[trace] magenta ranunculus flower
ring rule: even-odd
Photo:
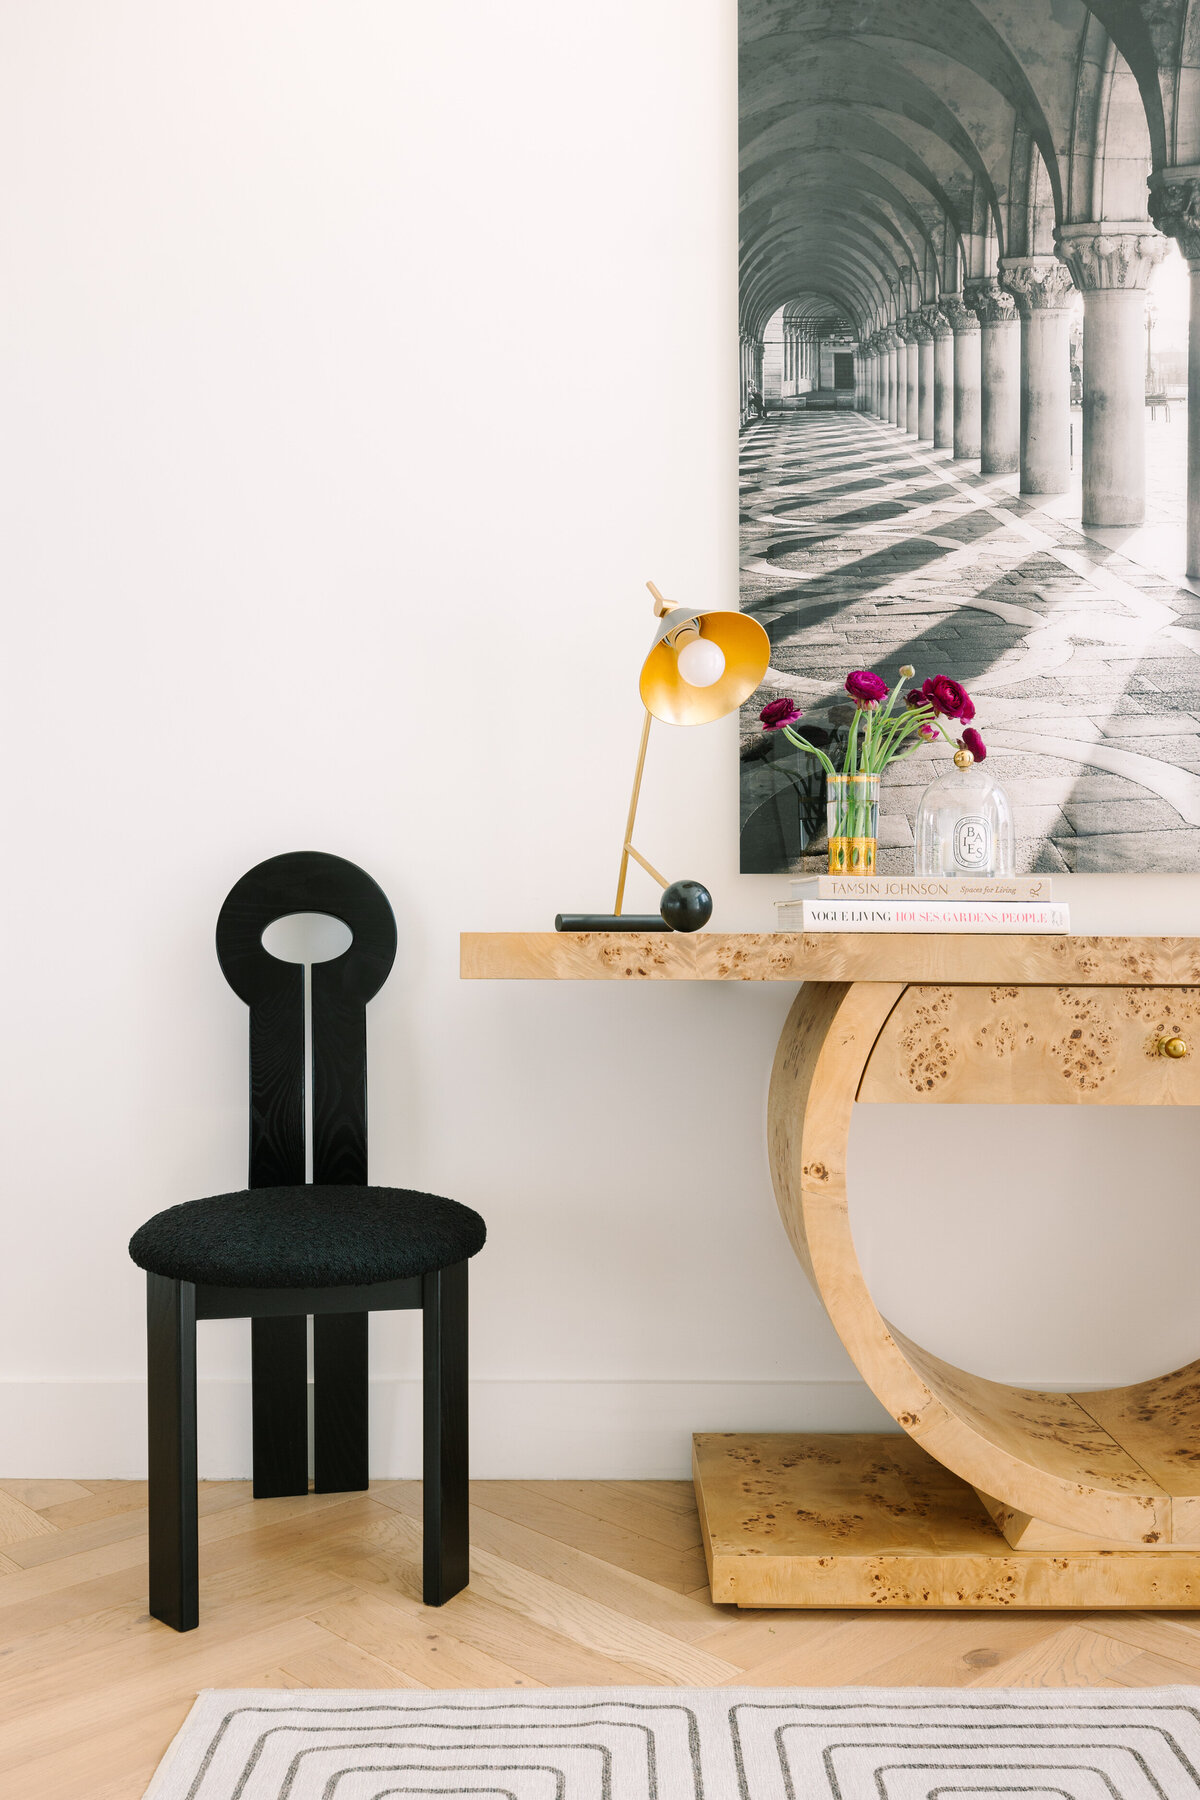
[[[796,722],[802,718],[803,714],[792,699],[781,697],[769,702],[761,709],[759,717],[764,730],[772,731],[781,729]]]
[[[887,684],[874,672],[866,670],[857,670],[849,673],[844,684],[846,692],[859,707],[870,708],[876,706],[887,697],[889,690]]]
[[[906,706],[912,710],[927,704],[927,698],[923,691],[919,689],[909,690],[906,696]]]
[[[938,714],[952,719],[974,718],[974,707],[965,689],[957,682],[944,674],[927,678],[923,685],[924,698]]]
[[[986,747],[978,731],[973,728],[968,728],[963,733],[961,741],[961,747],[969,752],[977,763],[984,761],[987,754]]]

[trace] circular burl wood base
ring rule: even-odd
[[[978,1491],[1012,1545],[1034,1546],[1039,1526],[1060,1546],[1095,1540],[1136,1551],[1200,1545],[1200,1364],[1127,1388],[1072,1394],[1022,1390],[958,1370],[902,1336],[877,1311],[857,1258],[848,1217],[846,1171],[850,1119],[855,1101],[1200,1104],[1200,1053],[1176,1060],[1159,1052],[1166,1037],[1200,1043],[1200,990],[1189,987],[1063,987],[929,986],[862,982],[806,984],[788,1016],[775,1059],[769,1101],[769,1144],[776,1195],[794,1249],[862,1376],[893,1418],[937,1461]]]

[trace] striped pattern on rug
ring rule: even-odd
[[[1200,1794],[1200,1688],[1121,1690],[664,1689],[660,1688],[458,1691],[211,1691],[201,1694],[147,1792],[146,1800],[397,1800],[404,1796],[470,1795],[475,1800],[984,1800],[1018,1794],[1033,1800],[1192,1800]]]

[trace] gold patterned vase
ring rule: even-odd
[[[826,799],[830,873],[864,875],[875,874],[876,862],[880,775],[826,775]]]

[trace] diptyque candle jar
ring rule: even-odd
[[[1005,791],[981,762],[975,762],[967,751],[959,751],[950,770],[929,785],[918,804],[914,830],[914,872],[919,875],[946,876],[1005,876],[1014,873],[1014,838],[1011,809]]]

